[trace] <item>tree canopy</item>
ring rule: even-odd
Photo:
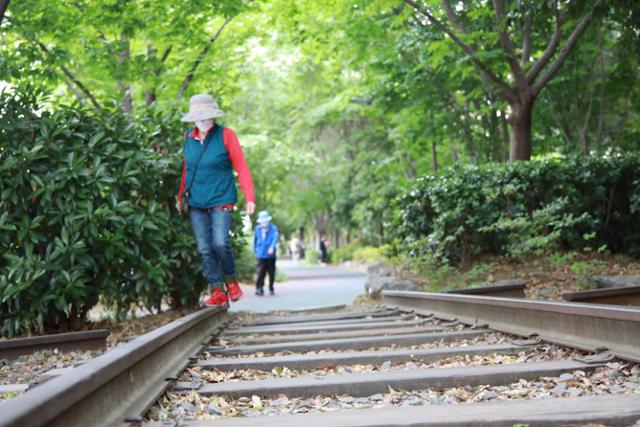
[[[481,1],[419,0],[243,1],[71,0],[7,0],[0,2],[0,79],[7,88],[40,87],[48,92],[45,108],[81,103],[94,110],[115,105],[137,120],[147,116],[176,123],[191,94],[211,92],[228,113],[224,122],[238,132],[256,180],[259,208],[270,209],[286,234],[305,226],[344,240],[355,236],[376,244],[384,239],[391,201],[414,178],[459,163],[477,164],[563,155],[602,155],[637,149],[640,130],[639,38],[640,5],[622,0],[559,1]],[[176,143],[159,142],[159,149],[178,151],[180,132],[176,132]]]

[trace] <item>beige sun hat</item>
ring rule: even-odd
[[[181,121],[186,122],[191,122],[225,116],[225,112],[220,109],[217,102],[215,101],[213,97],[207,94],[198,94],[193,96],[192,96],[189,102],[189,112],[182,117]]]

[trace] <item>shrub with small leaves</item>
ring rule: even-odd
[[[586,244],[584,236],[590,236],[588,246],[633,254],[640,254],[640,157],[637,153],[606,157],[589,156],[476,166],[459,166],[448,169],[440,176],[424,176],[413,182],[396,201],[398,214],[391,225],[395,238],[399,240],[399,249],[415,257],[430,252],[440,259],[465,263],[472,256],[483,253],[522,255],[554,248],[583,249]]]

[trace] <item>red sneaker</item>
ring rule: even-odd
[[[215,288],[213,292],[209,298],[202,303],[205,306],[212,306],[223,305],[228,304],[228,300],[227,295],[218,288]]]
[[[233,302],[237,301],[238,300],[243,296],[243,292],[237,282],[233,282],[228,284],[227,287],[229,295],[229,296]]]

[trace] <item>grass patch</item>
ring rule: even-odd
[[[527,283],[527,298],[562,300],[561,293],[589,289],[588,278],[595,276],[613,276],[617,275],[640,276],[640,260],[624,255],[614,255],[602,253],[569,251],[565,252],[557,251],[544,256],[514,259],[510,257],[483,257],[472,260],[463,268],[438,263],[432,260],[424,259],[420,261],[398,258],[400,270],[405,277],[421,285],[425,291],[438,292],[459,288],[477,287],[492,284],[500,280],[513,279],[524,279]]]

